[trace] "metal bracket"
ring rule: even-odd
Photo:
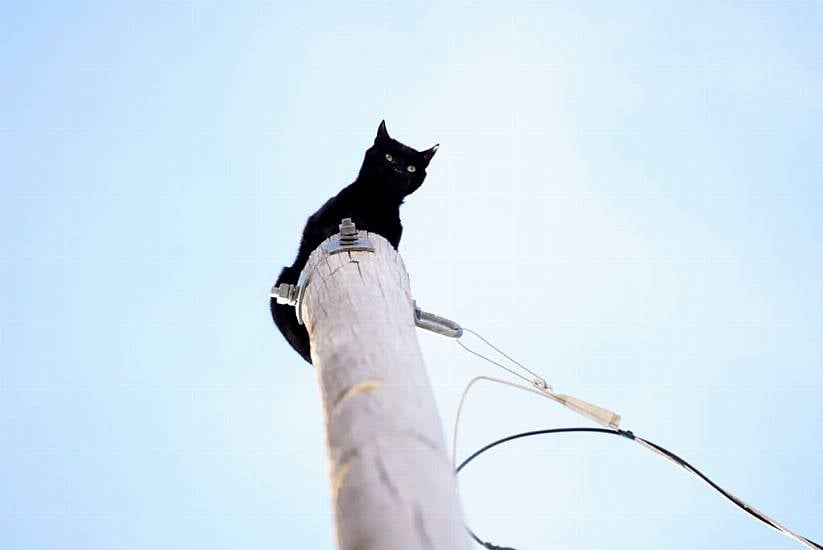
[[[303,325],[302,312],[302,305],[306,287],[307,287],[311,275],[306,275],[304,270],[301,274],[299,279],[297,285],[287,283],[283,283],[273,286],[270,292],[270,297],[275,298],[278,304],[282,304],[294,306],[297,319],[299,325]]]
[[[453,338],[460,338],[464,332],[461,326],[455,322],[443,317],[424,311],[417,306],[415,300],[414,305],[414,315],[415,325],[420,328],[445,336]]]
[[[351,218],[345,218],[339,226],[339,234],[326,244],[326,251],[330,255],[346,251],[367,251],[374,252],[375,248],[372,242],[364,236],[360,236]],[[301,273],[297,284],[282,283],[271,288],[270,297],[275,298],[278,304],[285,304],[295,307],[295,312],[299,325],[303,325],[302,312],[302,306],[305,290],[311,278],[311,274],[304,269]]]
[[[296,315],[298,323],[301,327],[304,323],[302,317],[302,307],[305,291],[311,278],[312,272],[307,273],[305,268],[303,269],[299,277],[297,285],[298,285],[296,301],[295,308],[296,306]]]
[[[375,248],[372,242],[366,237],[360,235],[351,218],[344,218],[339,226],[339,234],[333,237],[326,245],[326,250],[329,255],[347,251],[365,251],[374,252]]]

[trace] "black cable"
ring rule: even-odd
[[[603,433],[633,438],[633,434],[625,431],[600,428],[574,427],[576,428],[560,428],[540,430],[524,432],[506,437],[489,444],[483,447],[464,460],[456,469],[456,473],[460,473],[462,469],[477,457],[494,447],[513,440],[537,435],[558,433],[579,432],[588,432]]]
[[[489,542],[484,541],[477,536],[472,530],[467,527],[467,530],[471,536],[478,544],[482,546],[488,550],[517,550],[509,547],[501,547],[493,544]]]
[[[468,457],[457,467],[456,474],[459,474],[462,469],[480,455],[497,446],[518,439],[537,435],[557,433],[580,432],[589,432],[602,433],[632,437],[631,432],[627,432],[601,428],[562,428],[539,430],[521,433],[505,437],[483,447]],[[516,550],[508,547],[500,547],[479,538],[471,529],[467,527],[468,532],[477,543],[489,550]]]
[[[631,431],[600,428],[577,427],[537,430],[511,435],[493,442],[483,447],[464,460],[456,469],[457,475],[466,466],[476,458],[491,449],[499,445],[518,439],[532,436],[559,433],[582,432],[598,433],[616,435],[644,443],[666,456],[688,471],[693,473],[734,504],[763,523],[782,533],[787,534],[782,528],[760,512],[726,491],[686,461],[670,451],[652,442],[634,435]],[[471,529],[466,528],[474,540],[489,550],[515,550],[509,548],[496,546],[480,539]],[[795,535],[815,548],[823,550],[823,546],[805,537]]]
[[[746,512],[781,533],[785,533],[783,529],[769,518],[765,516],[758,510],[753,508],[749,505],[728,492],[706,476],[696,468],[674,453],[650,441],[638,437],[637,439],[651,446],[672,459],[679,464],[685,469],[695,474],[727,499]],[[805,537],[798,535],[802,540],[819,549],[823,550],[821,545]]]

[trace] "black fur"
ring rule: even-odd
[[[296,259],[292,265],[283,269],[275,284],[288,283],[295,284],[311,252],[330,236],[338,232],[342,218],[352,218],[357,228],[376,233],[387,239],[396,249],[399,245],[402,229],[399,214],[399,208],[405,197],[419,188],[426,176],[426,169],[438,146],[419,152],[391,138],[387,132],[385,122],[381,121],[373,144],[367,151],[357,179],[329,200],[307,220]],[[277,304],[276,299],[270,299],[270,308],[275,323],[292,347],[307,361],[311,363],[309,339],[305,328],[297,323],[294,307]],[[415,171],[409,171],[409,166],[413,166]]]

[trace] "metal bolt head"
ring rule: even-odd
[[[278,304],[282,304],[295,305],[297,301],[298,288],[295,285],[287,283],[282,283],[271,288],[270,297],[277,299],[276,300]]]
[[[341,236],[357,236],[357,231],[356,227],[351,218],[344,218],[339,226],[339,231]]]

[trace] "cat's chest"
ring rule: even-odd
[[[351,218],[359,229],[377,233],[396,245],[399,240],[402,230],[399,213],[399,205],[396,201],[392,201],[370,193],[364,193],[357,189],[345,189],[337,196],[328,202],[314,217],[314,222],[309,224],[312,231],[321,240],[337,232],[341,220],[345,218]]]
[[[400,226],[399,211],[399,203],[366,193],[340,195],[335,214],[356,219],[360,219],[362,223],[388,227],[389,226]]]

